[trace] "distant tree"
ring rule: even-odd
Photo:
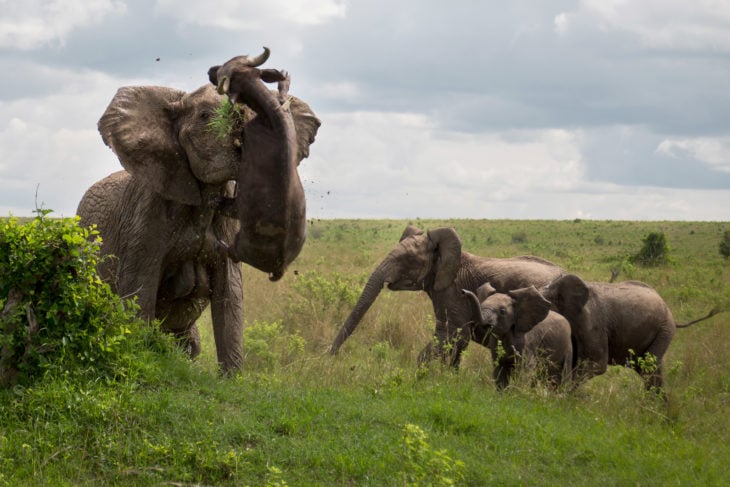
[[[719,244],[719,252],[724,258],[728,259],[730,256],[730,230],[726,230],[723,235],[723,237]]]
[[[640,265],[651,266],[664,264],[669,262],[669,255],[670,251],[665,234],[662,232],[651,232],[642,240],[643,245],[640,251],[630,259],[632,262]]]

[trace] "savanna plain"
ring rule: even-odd
[[[658,289],[679,323],[705,315],[711,308],[730,306],[730,263],[717,249],[730,222],[518,221],[507,220],[313,220],[305,248],[280,282],[272,283],[261,273],[244,265],[245,371],[232,378],[218,375],[209,316],[205,313],[199,324],[203,340],[202,355],[193,363],[177,350],[164,347],[141,356],[139,369],[123,381],[80,380],[56,374],[31,385],[0,391],[0,485],[345,485],[730,485],[730,313],[722,313],[686,329],[678,330],[665,358],[666,399],[645,390],[637,374],[619,366],[573,390],[552,391],[519,375],[507,391],[497,393],[491,378],[492,360],[486,349],[472,342],[458,372],[436,365],[418,369],[417,354],[430,339],[434,326],[430,302],[424,293],[384,291],[335,358],[326,351],[353,306],[370,272],[396,243],[408,222],[425,229],[452,225],[461,236],[464,250],[483,256],[503,257],[530,254],[546,258],[587,279],[606,281],[620,268],[618,280],[639,279]],[[638,252],[649,232],[664,232],[670,250],[668,263],[644,268],[627,259]]]

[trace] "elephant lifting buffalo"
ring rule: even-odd
[[[101,274],[122,297],[136,296],[142,318],[162,320],[162,327],[180,337],[193,357],[201,350],[195,321],[210,302],[218,362],[225,372],[241,368],[243,313],[241,261],[270,274],[270,280],[278,280],[301,250],[306,234],[305,197],[296,167],[306,157],[321,122],[306,103],[288,94],[290,80],[287,72],[259,68],[270,56],[267,48],[257,57],[239,56],[208,71],[210,83],[190,93],[167,87],[141,86],[119,88],[97,125],[105,143],[115,152],[124,169],[95,183],[83,196],[77,211],[84,225],[96,224],[102,237],[102,255],[113,256],[102,260]],[[226,96],[234,103],[240,115],[225,134],[218,133],[209,127]],[[278,90],[271,91],[265,83],[278,82]]]

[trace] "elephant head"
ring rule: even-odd
[[[293,98],[283,105],[278,94],[268,89],[264,82],[279,81],[288,87],[288,76],[276,70],[260,70],[255,67],[265,61],[269,54],[267,49],[262,56],[235,58],[208,75],[217,85],[206,85],[191,93],[170,88],[146,86],[120,88],[98,123],[103,140],[116,153],[125,169],[146,187],[172,202],[208,208],[207,215],[220,211],[238,219],[238,228],[234,242],[221,242],[231,260],[246,262],[278,279],[303,246],[306,231],[305,200],[297,169],[298,162],[306,156],[320,123],[307,104]],[[240,108],[243,122],[223,136],[211,130],[210,123],[223,100],[216,87],[231,94],[232,100],[248,105]],[[236,191],[233,202],[223,197],[230,196],[231,182],[235,182]],[[226,81],[218,83],[220,72]],[[206,221],[198,224],[205,229]]]
[[[554,280],[542,289],[542,294],[551,302],[554,309],[572,321],[580,314],[588,301],[590,296],[590,289],[587,283],[575,274],[567,274],[559,277]]]
[[[425,232],[409,224],[403,233],[397,246],[383,259],[370,276],[357,303],[339,332],[329,351],[334,355],[355,329],[364,315],[375,300],[385,285],[392,291],[443,291],[454,281],[460,267],[461,255],[461,242],[454,228],[438,228]]]
[[[471,304],[472,316],[478,325],[490,329],[493,334],[502,339],[509,336],[509,341],[519,352],[524,346],[524,335],[546,318],[550,310],[551,303],[533,286],[502,293],[498,293],[488,282],[479,287],[475,293],[468,290],[462,290]]]

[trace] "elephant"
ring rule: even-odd
[[[677,328],[683,328],[711,317],[719,311],[713,310],[705,317],[683,324],[676,323],[668,306],[656,291],[648,285],[639,281],[626,281],[618,283],[587,282],[574,274],[567,274],[554,280],[541,290],[543,296],[551,302],[554,308],[569,321],[574,341],[574,377],[576,386],[594,376],[605,373],[608,365],[621,365],[630,367],[642,376],[646,389],[661,391],[663,384],[662,361]]]
[[[83,196],[76,211],[83,225],[96,225],[102,238],[100,274],[121,297],[135,297],[142,319],[160,319],[164,330],[178,336],[193,358],[201,350],[196,320],[209,303],[218,363],[224,373],[242,368],[243,296],[241,261],[269,274],[270,280],[278,280],[302,249],[306,234],[305,197],[296,167],[307,156],[321,122],[306,103],[288,94],[290,78],[287,72],[257,68],[268,59],[270,51],[265,47],[263,54],[254,57],[240,56],[208,70],[209,83],[189,93],[169,87],[139,86],[120,87],[97,124],[103,140],[117,156],[123,168],[92,185]],[[225,104],[225,96],[234,101],[238,117],[223,135],[210,128],[216,114]],[[269,90],[265,83],[278,81],[278,91]]]
[[[415,226],[407,225],[398,243],[378,265],[369,277],[356,305],[339,331],[330,348],[330,354],[336,354],[344,342],[353,332],[384,286],[393,291],[425,291],[432,302],[436,323],[434,338],[419,355],[419,364],[437,357],[458,369],[462,354],[471,339],[483,344],[487,338],[480,329],[471,330],[471,310],[469,304],[463,297],[461,289],[474,291],[483,283],[490,282],[499,293],[533,285],[542,287],[565,272],[560,266],[534,256],[525,256],[510,258],[485,258],[463,251],[461,241],[455,229],[448,227],[436,228],[425,232]]]
[[[489,348],[494,362],[493,376],[498,389],[507,388],[512,373],[519,360],[534,367],[544,365],[547,378],[551,386],[557,387],[565,380],[569,379],[572,366],[572,349],[570,324],[563,316],[551,310],[551,303],[543,297],[534,286],[513,290],[506,293],[498,293],[489,283],[485,283],[474,292],[462,290],[470,302],[475,326],[485,328],[488,341],[485,345]]]

